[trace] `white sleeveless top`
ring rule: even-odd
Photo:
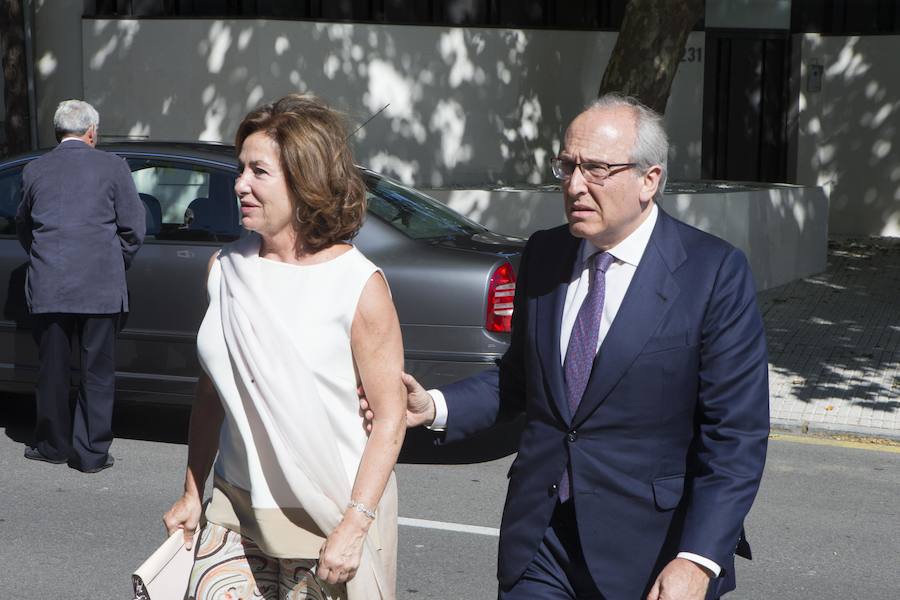
[[[336,525],[345,509],[367,440],[358,406],[357,379],[350,344],[350,332],[361,291],[378,268],[354,247],[327,262],[311,265],[293,265],[259,257],[259,239],[255,234],[225,247],[213,265],[208,278],[209,307],[198,333],[198,352],[201,364],[213,382],[225,409],[215,469],[216,490],[206,518],[247,535],[273,556],[284,558],[317,558],[322,539]],[[360,598],[393,597],[396,565],[396,483],[392,474],[368,537],[381,590],[368,588]],[[362,569],[347,588],[350,593],[367,579]]]

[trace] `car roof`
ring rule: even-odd
[[[97,149],[118,153],[141,154],[158,154],[171,157],[198,158],[236,166],[237,160],[234,145],[211,142],[185,141],[134,141],[101,142],[97,145]],[[5,164],[31,160],[53,150],[54,145],[3,158],[1,162]]]
[[[234,145],[217,142],[182,141],[128,140],[112,142],[102,142],[96,145],[101,150],[118,153],[151,155],[158,154],[170,158],[200,159],[224,164],[237,168],[237,156]],[[0,161],[5,164],[31,160],[53,149],[51,148],[40,148],[34,150],[6,158]],[[384,178],[384,176],[361,165],[355,165],[366,175]]]
[[[205,159],[233,164],[237,163],[235,148],[234,145],[211,142],[187,141],[120,141],[116,142],[105,142],[98,144],[98,148],[106,151],[149,154],[157,153],[172,156],[180,156]]]
[[[193,159],[212,162],[237,169],[238,164],[234,145],[216,142],[188,141],[124,140],[126,141],[102,142],[97,145],[98,149],[111,152],[150,156],[157,155],[167,158],[176,158]],[[27,162],[51,150],[53,147],[45,147],[3,159],[0,163],[5,166],[16,163]],[[361,165],[356,165],[364,175],[379,178],[389,179]]]
[[[236,149],[234,145],[216,142],[190,141],[165,141],[132,140],[97,144],[99,148],[107,151],[116,152],[151,154],[157,153],[169,156],[181,156],[187,158],[198,158],[228,163],[236,167],[237,163]],[[358,168],[365,174],[387,179],[390,179],[366,167],[357,164]]]

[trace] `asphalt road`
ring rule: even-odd
[[[164,538],[160,517],[180,490],[186,452],[187,411],[174,409],[122,407],[116,419],[115,468],[93,475],[84,475],[65,467],[23,460],[23,444],[29,440],[34,412],[28,398],[0,398],[0,496],[0,599],[37,600],[55,599],[131,599],[129,574]],[[773,439],[761,493],[747,522],[755,560],[738,562],[738,589],[729,600],[815,599],[819,600],[894,599],[900,596],[900,454],[877,449],[860,449]],[[398,467],[401,507],[400,552],[399,599],[495,598],[495,529],[499,524],[510,456],[498,457],[509,449],[483,442],[474,446],[436,454],[422,451],[420,442]],[[470,464],[472,459],[494,459]]]

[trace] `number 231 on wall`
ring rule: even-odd
[[[680,62],[702,62],[703,58],[703,47],[687,47],[683,56]]]

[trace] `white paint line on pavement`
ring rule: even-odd
[[[410,518],[398,517],[398,524],[406,526],[466,533],[496,537],[499,537],[499,529],[494,528],[436,521]]]

